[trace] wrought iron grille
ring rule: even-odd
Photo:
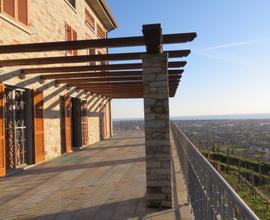
[[[25,128],[26,130],[25,121],[25,91],[20,89],[6,88],[5,91],[5,101],[6,99],[5,108],[5,116],[6,136],[7,168],[11,169],[21,167],[25,162],[25,141],[26,143],[25,134]]]

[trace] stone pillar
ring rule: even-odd
[[[169,116],[169,99],[168,76],[168,55],[163,53],[158,53],[156,54],[148,54],[143,56],[143,70],[144,92],[144,104],[145,126],[146,165],[147,194],[146,197],[148,207],[163,208],[170,208],[172,205],[172,193],[171,170],[171,158],[170,139]]]

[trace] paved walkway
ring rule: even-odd
[[[65,156],[56,159],[25,171],[19,174],[6,178],[0,179],[0,219],[6,220],[11,219],[58,219],[56,220],[82,219],[105,220],[110,219],[114,220],[129,219],[158,219],[162,220],[177,219],[190,219],[185,209],[182,215],[181,210],[186,204],[175,205],[176,209],[172,209],[158,212],[155,210],[145,208],[145,172],[144,139],[142,133],[125,133],[120,135],[116,135],[113,139],[85,148],[81,151]],[[176,174],[174,179],[180,178]]]

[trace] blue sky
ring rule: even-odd
[[[172,116],[201,115],[236,114],[247,113],[270,113],[270,0],[264,0],[225,0],[221,1],[213,0],[138,0],[134,1],[126,0],[107,0],[118,23],[118,29],[110,33],[110,37],[141,35],[142,24],[162,23],[163,33],[197,32],[198,36],[194,42],[187,44],[166,46],[165,49],[178,49],[191,48],[192,53],[187,59],[188,63],[176,96],[170,100],[170,111]],[[113,100],[113,118],[143,117],[143,100]],[[128,50],[136,50],[145,48],[128,48]],[[110,52],[119,52],[117,49]]]

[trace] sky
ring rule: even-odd
[[[270,0],[264,0],[257,1],[253,0],[165,0],[108,0],[109,5],[118,24],[118,28],[110,33],[110,37],[134,36],[141,35],[142,24],[161,23],[164,34],[171,33],[197,32],[198,36],[192,43],[165,46],[165,49],[191,49],[191,55],[183,59],[188,61],[179,87],[176,96],[170,100],[170,116],[220,115],[227,114],[241,114],[270,113]],[[126,99],[124,100],[113,100],[113,118],[143,118],[143,100],[136,100]],[[125,49],[117,50],[111,48],[110,53],[126,51]],[[144,48],[128,48],[127,51],[138,50],[144,51]]]

